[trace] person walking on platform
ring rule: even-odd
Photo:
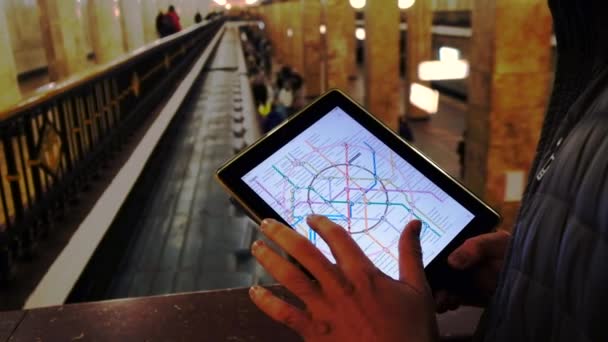
[[[163,38],[171,34],[172,29],[171,28],[171,21],[169,17],[161,11],[159,11],[155,21],[157,33],[159,37],[159,38]]]
[[[170,20],[171,24],[171,32],[169,33],[173,34],[178,32],[182,30],[181,24],[180,22],[180,18],[173,5],[169,5],[168,11],[167,15]]]
[[[371,341],[382,342],[405,341],[439,341],[435,311],[454,309],[461,304],[486,306],[474,340],[487,342],[534,341],[608,341],[607,315],[608,299],[608,150],[608,26],[605,19],[608,8],[607,0],[547,0],[552,13],[557,44],[557,59],[553,89],[527,187],[517,221],[512,229],[513,236],[503,230],[469,238],[447,258],[449,266],[464,273],[461,291],[430,291],[423,265],[420,236],[422,226],[420,221],[412,221],[405,228],[398,242],[399,254],[395,261],[400,273],[400,281],[390,278],[378,270],[344,228],[321,216],[309,216],[307,223],[331,249],[337,263],[330,262],[309,240],[278,222],[269,219],[262,221],[261,231],[289,255],[293,256],[310,271],[312,277],[258,240],[252,247],[252,253],[269,272],[304,302],[304,310],[290,304],[266,289],[256,286],[250,289],[250,298],[263,312],[299,333],[306,342],[337,341]],[[519,26],[518,30],[546,30],[551,28]],[[510,49],[526,49],[526,44],[512,43]],[[518,6],[505,0],[504,6]]]
[[[195,14],[194,21],[197,25],[198,24],[202,22],[203,20],[202,16],[200,12],[198,12]]]

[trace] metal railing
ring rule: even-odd
[[[97,172],[125,142],[129,134],[136,130],[173,89],[179,78],[183,77],[223,25],[223,20],[217,20],[189,29],[151,44],[107,65],[99,66],[62,83],[51,87],[42,94],[36,95],[0,114],[0,284],[9,280],[15,259],[29,254],[40,237],[47,234],[54,221],[68,210],[66,203],[79,194]]]

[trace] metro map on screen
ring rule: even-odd
[[[398,243],[400,235],[408,222],[415,219],[422,220],[421,241],[425,268],[475,216],[457,202],[342,110],[337,107],[245,175],[242,180],[298,232],[309,239],[330,261],[334,259],[327,244],[306,224],[306,216],[313,214],[324,215],[344,228],[379,269],[395,279],[399,277],[398,260]]]

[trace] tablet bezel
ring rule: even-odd
[[[216,178],[242,207],[252,219],[258,223],[264,218],[273,218],[289,226],[289,224],[246,184],[241,178],[294,138],[338,106],[348,115],[374,135],[395,153],[399,155],[474,215],[473,219],[425,268],[430,285],[436,283],[444,277],[447,269],[445,261],[449,253],[469,238],[490,231],[500,223],[501,219],[499,214],[473,194],[457,180],[444,171],[432,161],[400,137],[371,114],[341,91],[334,89],[325,94],[299,112],[290,117],[255,143],[229,160],[216,171]]]

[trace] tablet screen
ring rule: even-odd
[[[306,217],[311,214],[324,215],[348,230],[352,237],[378,268],[393,278],[398,278],[398,244],[400,235],[408,222],[415,219],[422,220],[421,242],[425,267],[473,220],[474,215],[343,111],[338,106],[246,174],[242,180],[299,233],[305,236],[330,259],[334,261],[328,246],[306,223]]]

